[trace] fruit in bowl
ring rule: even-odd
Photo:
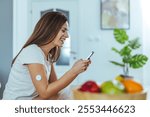
[[[135,93],[138,93],[143,91],[143,87],[140,83],[133,81],[135,80],[130,79],[126,79],[122,81],[122,82],[125,87],[125,91],[128,93],[133,93],[131,94]]]
[[[99,92],[100,92],[100,89],[96,82],[92,81],[88,81],[84,83],[79,89],[81,91],[85,91],[93,93],[96,92],[94,93]]]
[[[119,94],[124,92],[125,88],[123,85],[123,84],[116,80],[111,80],[113,81],[106,81],[101,84],[101,89],[103,93],[108,94]]]
[[[145,100],[146,98],[147,93],[146,92],[145,93],[141,84],[137,82],[132,79],[124,79],[120,80],[114,79],[116,80],[111,80],[103,82],[102,84],[98,84],[94,81],[88,81],[84,83],[80,86],[74,89],[73,90],[73,95],[74,99],[81,100]]]
[[[133,93],[131,94],[135,93],[139,93],[143,91],[144,89],[142,85],[134,80],[133,77],[129,76],[120,75],[115,78],[115,79],[124,85],[125,89],[125,92],[128,93]]]

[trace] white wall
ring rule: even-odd
[[[149,3],[150,5],[150,1],[146,0],[141,0],[141,5],[142,5],[141,7],[143,12],[142,13],[142,20],[143,24],[142,27],[143,25],[142,29],[143,27],[142,33],[143,31],[143,45],[144,53],[149,56],[149,60],[150,58],[150,45],[149,47],[150,41],[150,15],[149,10],[150,12],[149,8],[150,9]],[[149,74],[150,68],[150,59],[144,68],[144,84],[146,85],[150,85],[150,81],[149,76],[150,72]]]
[[[79,58],[85,58],[92,50],[96,52],[92,58],[92,63],[90,67],[87,72],[80,75],[80,83],[84,82],[86,80],[90,79],[95,80],[99,82],[101,82],[105,80],[113,79],[117,75],[122,73],[122,69],[109,63],[109,60],[120,60],[120,59],[115,52],[111,51],[111,49],[114,45],[116,48],[120,46],[115,42],[112,30],[101,30],[100,27],[100,0],[77,0],[78,2],[79,19],[79,23],[78,27],[79,33],[78,31],[80,43],[79,44]],[[140,0],[130,0],[130,28],[127,32],[131,38],[140,37],[142,43],[142,22],[141,15]],[[19,29],[22,34],[24,31],[24,34],[18,35],[18,39],[23,39],[23,42],[27,36],[28,35],[29,35],[30,30],[24,30],[28,27],[25,26],[27,25],[26,20],[27,20],[29,25],[30,25],[29,19],[25,19],[24,20],[24,24],[21,25]],[[137,70],[132,70],[130,71],[130,75],[134,76],[134,77],[142,82],[143,82],[142,77],[143,79],[143,69],[139,69]],[[24,7],[22,6],[21,10],[25,11],[24,14],[24,18],[26,18],[26,16],[30,16],[31,1],[33,2],[36,0],[26,0],[26,3],[28,3],[28,10]],[[18,13],[18,17],[22,17],[21,14]],[[138,51],[138,52],[142,52],[142,49]],[[43,0],[37,0],[41,2]]]
[[[27,7],[28,3],[28,0],[20,1],[22,0],[13,0],[13,57],[17,56],[16,55],[22,47],[26,41],[26,40],[28,37],[28,11],[27,13],[28,9],[27,11],[28,5]]]

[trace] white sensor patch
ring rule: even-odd
[[[41,75],[37,75],[36,78],[36,80],[40,81],[42,79]]]

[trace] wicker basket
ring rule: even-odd
[[[145,92],[138,93],[132,94],[122,93],[124,94],[112,94],[114,95],[110,94],[98,93],[94,93],[79,91],[78,88],[74,88],[76,89],[73,89],[73,98],[76,100],[146,100],[147,93]]]

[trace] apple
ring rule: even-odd
[[[100,88],[95,81],[88,81],[84,83],[79,89],[80,91],[84,91],[85,93],[85,91],[94,93],[95,92],[100,92]]]
[[[111,80],[113,81],[106,81],[101,84],[101,90],[103,93],[110,94],[118,94],[123,93],[125,88],[124,88],[123,84],[116,80]]]

